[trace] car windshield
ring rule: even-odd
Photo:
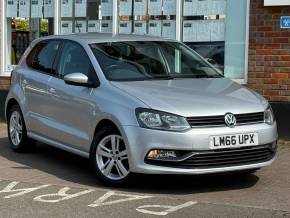
[[[187,78],[216,78],[223,77],[221,73],[197,54],[193,50],[179,42],[163,41],[129,41],[125,42],[117,42],[99,43],[91,44],[90,46],[104,73],[107,79],[113,81],[128,81],[153,80]]]

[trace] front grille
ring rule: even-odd
[[[166,161],[146,160],[147,163],[150,164],[169,167],[180,168],[194,169],[211,168],[216,168],[236,166],[252,164],[266,162],[272,159],[275,155],[276,151],[271,149],[270,145],[266,145],[264,146],[258,146],[249,148],[229,149],[225,150],[205,151],[193,152],[191,156],[185,160],[179,161]]]
[[[199,127],[218,126],[226,126],[224,118],[224,115],[220,115],[222,116],[214,116],[194,117],[188,117],[187,120],[191,127]],[[237,125],[243,125],[250,124],[263,123],[264,121],[264,112],[259,112],[257,113],[237,114],[235,114],[235,116],[237,121]]]

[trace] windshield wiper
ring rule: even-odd
[[[220,75],[215,75],[199,74],[185,75],[179,74],[181,75],[175,75],[177,76],[173,78],[221,78],[224,76]]]
[[[165,75],[167,76],[159,76],[149,77],[144,80],[171,80],[175,79],[175,78],[169,75]]]

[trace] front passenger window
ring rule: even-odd
[[[90,60],[84,49],[78,44],[73,42],[66,42],[63,48],[62,54],[60,58],[60,61],[58,66],[57,73],[60,78],[63,78],[65,75],[73,73],[81,73],[89,77],[90,77],[90,72],[93,70],[92,65]]]

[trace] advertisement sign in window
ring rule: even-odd
[[[54,8],[55,10],[54,6],[55,2],[54,0],[44,0],[44,16],[45,18],[49,18],[54,17]]]
[[[154,36],[159,36],[161,37],[162,21],[160,20],[150,20],[149,23],[149,33],[147,34]]]
[[[172,39],[176,39],[176,21],[174,20],[164,20],[162,26],[162,37]]]
[[[42,12],[43,4],[43,0],[31,0],[31,17],[34,18],[42,18],[43,16]]]
[[[119,24],[119,33],[127,34],[132,32],[132,21],[120,21]]]
[[[120,8],[119,15],[122,16],[130,16],[132,13],[132,0],[120,0]]]
[[[75,17],[86,17],[87,13],[87,0],[75,0]]]
[[[61,21],[61,34],[71,34],[72,32],[72,21]]]
[[[151,15],[162,15],[162,0],[149,0],[148,3],[148,14]]]
[[[73,4],[72,0],[61,0],[61,17],[72,17],[73,8]]]
[[[24,18],[29,18],[30,16],[30,0],[19,0],[19,17]]]
[[[7,17],[17,17],[17,9],[18,1],[16,0],[7,0],[7,7],[6,5],[7,9]]]
[[[98,20],[89,20],[88,23],[88,32],[100,32],[100,21]]]

